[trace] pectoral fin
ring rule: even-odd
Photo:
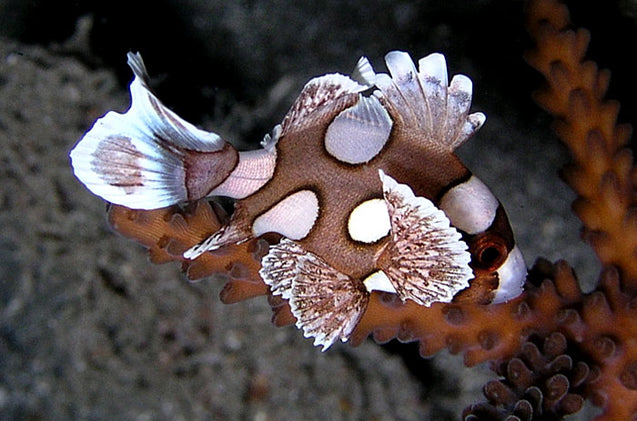
[[[469,264],[471,260],[467,245],[461,238],[461,234],[451,225],[445,214],[426,198],[416,196],[408,185],[398,183],[392,178],[380,171],[384,196],[389,212],[391,228],[391,239],[379,255],[377,261],[378,266],[388,277],[402,301],[410,299],[421,305],[430,306],[434,301],[450,302],[456,293],[469,286],[469,280],[474,276]]]

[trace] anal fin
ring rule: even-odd
[[[363,283],[344,274],[331,266],[320,257],[306,250],[300,244],[284,238],[280,243],[271,247],[269,252],[263,259],[260,273],[265,283],[271,287],[272,293],[288,299],[293,314],[297,320],[296,326],[304,331],[304,337],[313,337],[315,346],[322,346],[323,352],[339,339],[344,342],[348,340],[363,314],[369,301],[369,295]]]

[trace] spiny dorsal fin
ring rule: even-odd
[[[367,90],[368,86],[362,85],[342,74],[335,73],[323,75],[310,80],[304,87],[299,96],[285,117],[282,124],[281,136],[294,132],[302,130],[314,124],[326,115],[343,106],[343,101],[355,101],[356,97],[351,95]]]
[[[418,71],[410,57],[406,52],[392,51],[386,55],[385,60],[391,75],[381,73],[375,75],[375,83],[379,90],[376,94],[403,119],[404,130],[412,131],[415,137],[435,148],[442,148],[452,152],[469,138],[484,123],[485,117],[482,113],[468,114],[471,103],[472,91],[471,79],[463,75],[456,75],[448,87],[446,63],[443,54],[435,53],[421,59]]]
[[[351,78],[357,82],[363,85],[370,87],[375,84],[375,78],[376,74],[372,66],[367,57],[362,56],[358,61],[352,73]]]

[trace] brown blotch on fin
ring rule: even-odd
[[[91,163],[93,171],[100,176],[105,183],[115,187],[121,187],[129,195],[134,193],[140,187],[144,185],[144,177],[137,162],[146,158],[135,146],[129,137],[112,135],[105,139],[101,142],[93,155],[94,157]]]

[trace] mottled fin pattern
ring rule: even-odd
[[[185,121],[163,105],[149,89],[147,73],[140,54],[128,53],[128,63],[135,75],[130,87],[132,102],[128,111],[122,114],[111,111],[97,121],[70,153],[75,175],[95,194],[110,202],[136,209],[156,209],[190,199],[186,171],[184,162],[189,151],[207,154],[208,159],[214,152],[221,159],[222,149],[231,147],[216,134],[204,131]],[[202,165],[202,161],[195,158],[189,166]],[[230,156],[236,152],[228,150]],[[231,161],[230,168],[235,165]]]
[[[456,293],[469,286],[469,280],[473,278],[473,273],[469,265],[471,258],[467,244],[461,240],[461,235],[450,223],[444,212],[435,207],[432,202],[423,197],[416,197],[408,185],[398,183],[392,178],[380,171],[384,195],[389,211],[391,227],[391,240],[380,254],[377,263],[390,280],[402,301],[410,299],[421,305],[429,306],[434,302],[450,302]]]
[[[271,247],[269,252],[263,259],[260,274],[266,284],[270,285],[272,294],[281,296],[289,301],[291,310],[296,319],[296,326],[304,331],[304,337],[313,337],[315,346],[322,346],[323,352],[339,339],[344,342],[348,340],[366,308],[369,300],[369,294],[362,283],[336,270],[318,256],[305,250],[300,244],[284,238],[280,243]]]
[[[291,299],[293,279],[297,276],[299,261],[307,252],[297,243],[283,238],[279,243],[270,247],[268,253],[262,258],[261,265],[260,275],[266,284],[269,285],[272,295],[278,295],[287,300]]]
[[[484,114],[480,113],[469,114],[472,95],[472,84],[470,79],[463,75],[455,75],[449,87],[445,57],[441,54],[435,53],[421,59],[418,71],[407,52],[393,51],[386,55],[385,60],[391,76],[381,73],[375,75],[374,81],[380,92],[375,93],[402,118],[405,131],[409,131],[414,138],[427,143],[430,147],[451,152],[462,144],[481,127],[485,120]]]
[[[314,78],[305,85],[301,93],[287,114],[282,123],[281,136],[294,132],[299,131],[311,126],[324,116],[334,111],[333,110],[342,106],[342,101],[346,100],[354,94],[364,91],[370,87],[361,84],[342,74],[334,73]]]

